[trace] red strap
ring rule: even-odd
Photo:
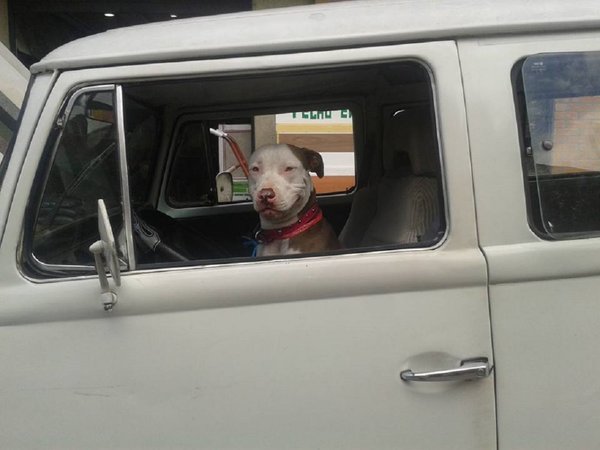
[[[314,203],[312,207],[310,207],[296,223],[279,229],[259,230],[256,235],[256,240],[261,243],[269,243],[276,240],[287,239],[294,237],[308,230],[318,223],[323,219],[323,214],[317,203]]]

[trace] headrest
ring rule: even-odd
[[[399,108],[393,108],[388,110],[385,117],[383,137],[383,164],[385,176],[393,176],[405,171],[409,165],[411,174],[420,176],[427,175],[434,175],[437,171],[438,150],[436,145],[435,130],[432,122],[433,116],[428,106],[416,106],[403,109]]]

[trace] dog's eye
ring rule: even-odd
[[[289,172],[294,170],[295,168],[296,167],[289,166],[285,168],[285,172]]]
[[[258,170],[260,169],[256,166],[252,166],[254,167],[251,167],[251,171],[256,172],[260,171]]]

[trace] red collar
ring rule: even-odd
[[[259,230],[256,234],[256,239],[259,243],[266,244],[270,243],[276,240],[289,239],[294,237],[308,230],[318,223],[323,219],[323,213],[316,202],[293,224],[282,228],[265,230]]]

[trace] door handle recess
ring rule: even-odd
[[[489,362],[487,357],[480,357],[462,360],[459,367],[452,369],[431,371],[427,372],[414,372],[410,369],[405,370],[400,373],[400,377],[403,381],[412,382],[418,381],[421,382],[448,381],[460,381],[473,380],[488,377],[493,369]]]

